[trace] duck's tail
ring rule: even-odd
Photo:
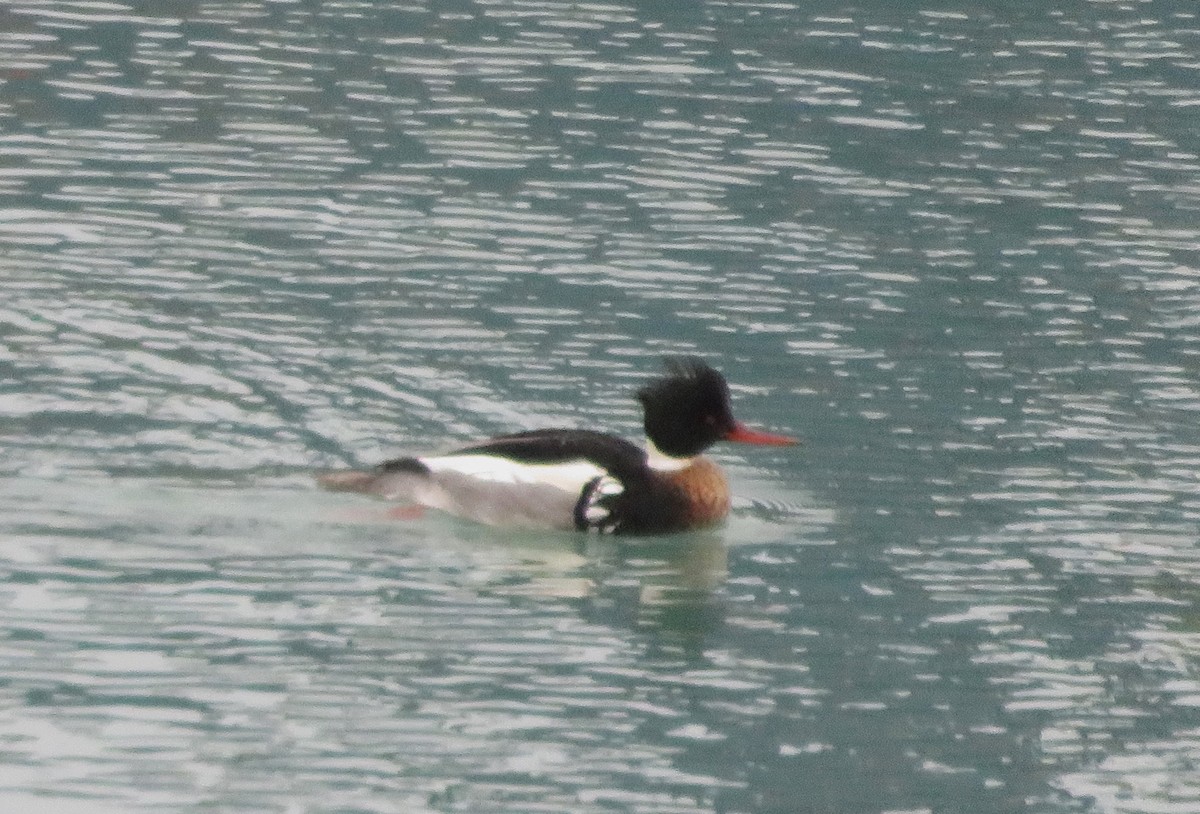
[[[422,462],[414,458],[402,458],[385,463],[368,470],[353,470],[324,473],[317,476],[317,482],[324,488],[331,491],[352,492],[376,495],[392,500],[415,499],[418,491],[427,481],[429,470]]]

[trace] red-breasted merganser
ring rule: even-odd
[[[647,449],[603,432],[575,429],[532,430],[494,438],[444,454],[392,459],[370,470],[330,473],[319,477],[320,484],[331,490],[360,492],[409,501],[487,524],[628,534],[667,533],[702,527],[723,520],[730,508],[730,490],[718,465],[700,454],[717,441],[780,446],[799,443],[793,438],[752,430],[733,419],[728,386],[722,374],[697,358],[666,360],[667,374],[636,393],[643,407]]]

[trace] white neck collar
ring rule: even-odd
[[[694,462],[695,457],[673,457],[659,450],[648,438],[646,441],[647,463],[650,468],[657,471],[678,471],[686,468]]]

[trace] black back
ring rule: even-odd
[[[455,450],[452,454],[484,454],[495,455],[519,462],[533,464],[549,464],[578,460],[585,460],[595,464],[623,481],[636,478],[645,469],[646,453],[639,446],[618,437],[597,431],[573,429],[545,429],[527,431],[498,437]]]

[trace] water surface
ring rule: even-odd
[[[1200,709],[1197,526],[1200,151],[1195,126],[1200,26],[1191,2],[857,5],[495,2],[16,2],[0,10],[0,427],[0,603],[0,800],[26,811],[467,812],[1186,812],[1200,807]],[[553,423],[638,434],[634,390],[672,353],[700,353],[729,374],[743,419],[806,439],[801,449],[717,450],[738,492],[730,523],[707,534],[625,544],[569,536],[500,533],[436,516],[398,521],[379,503],[316,492],[308,472]]]

